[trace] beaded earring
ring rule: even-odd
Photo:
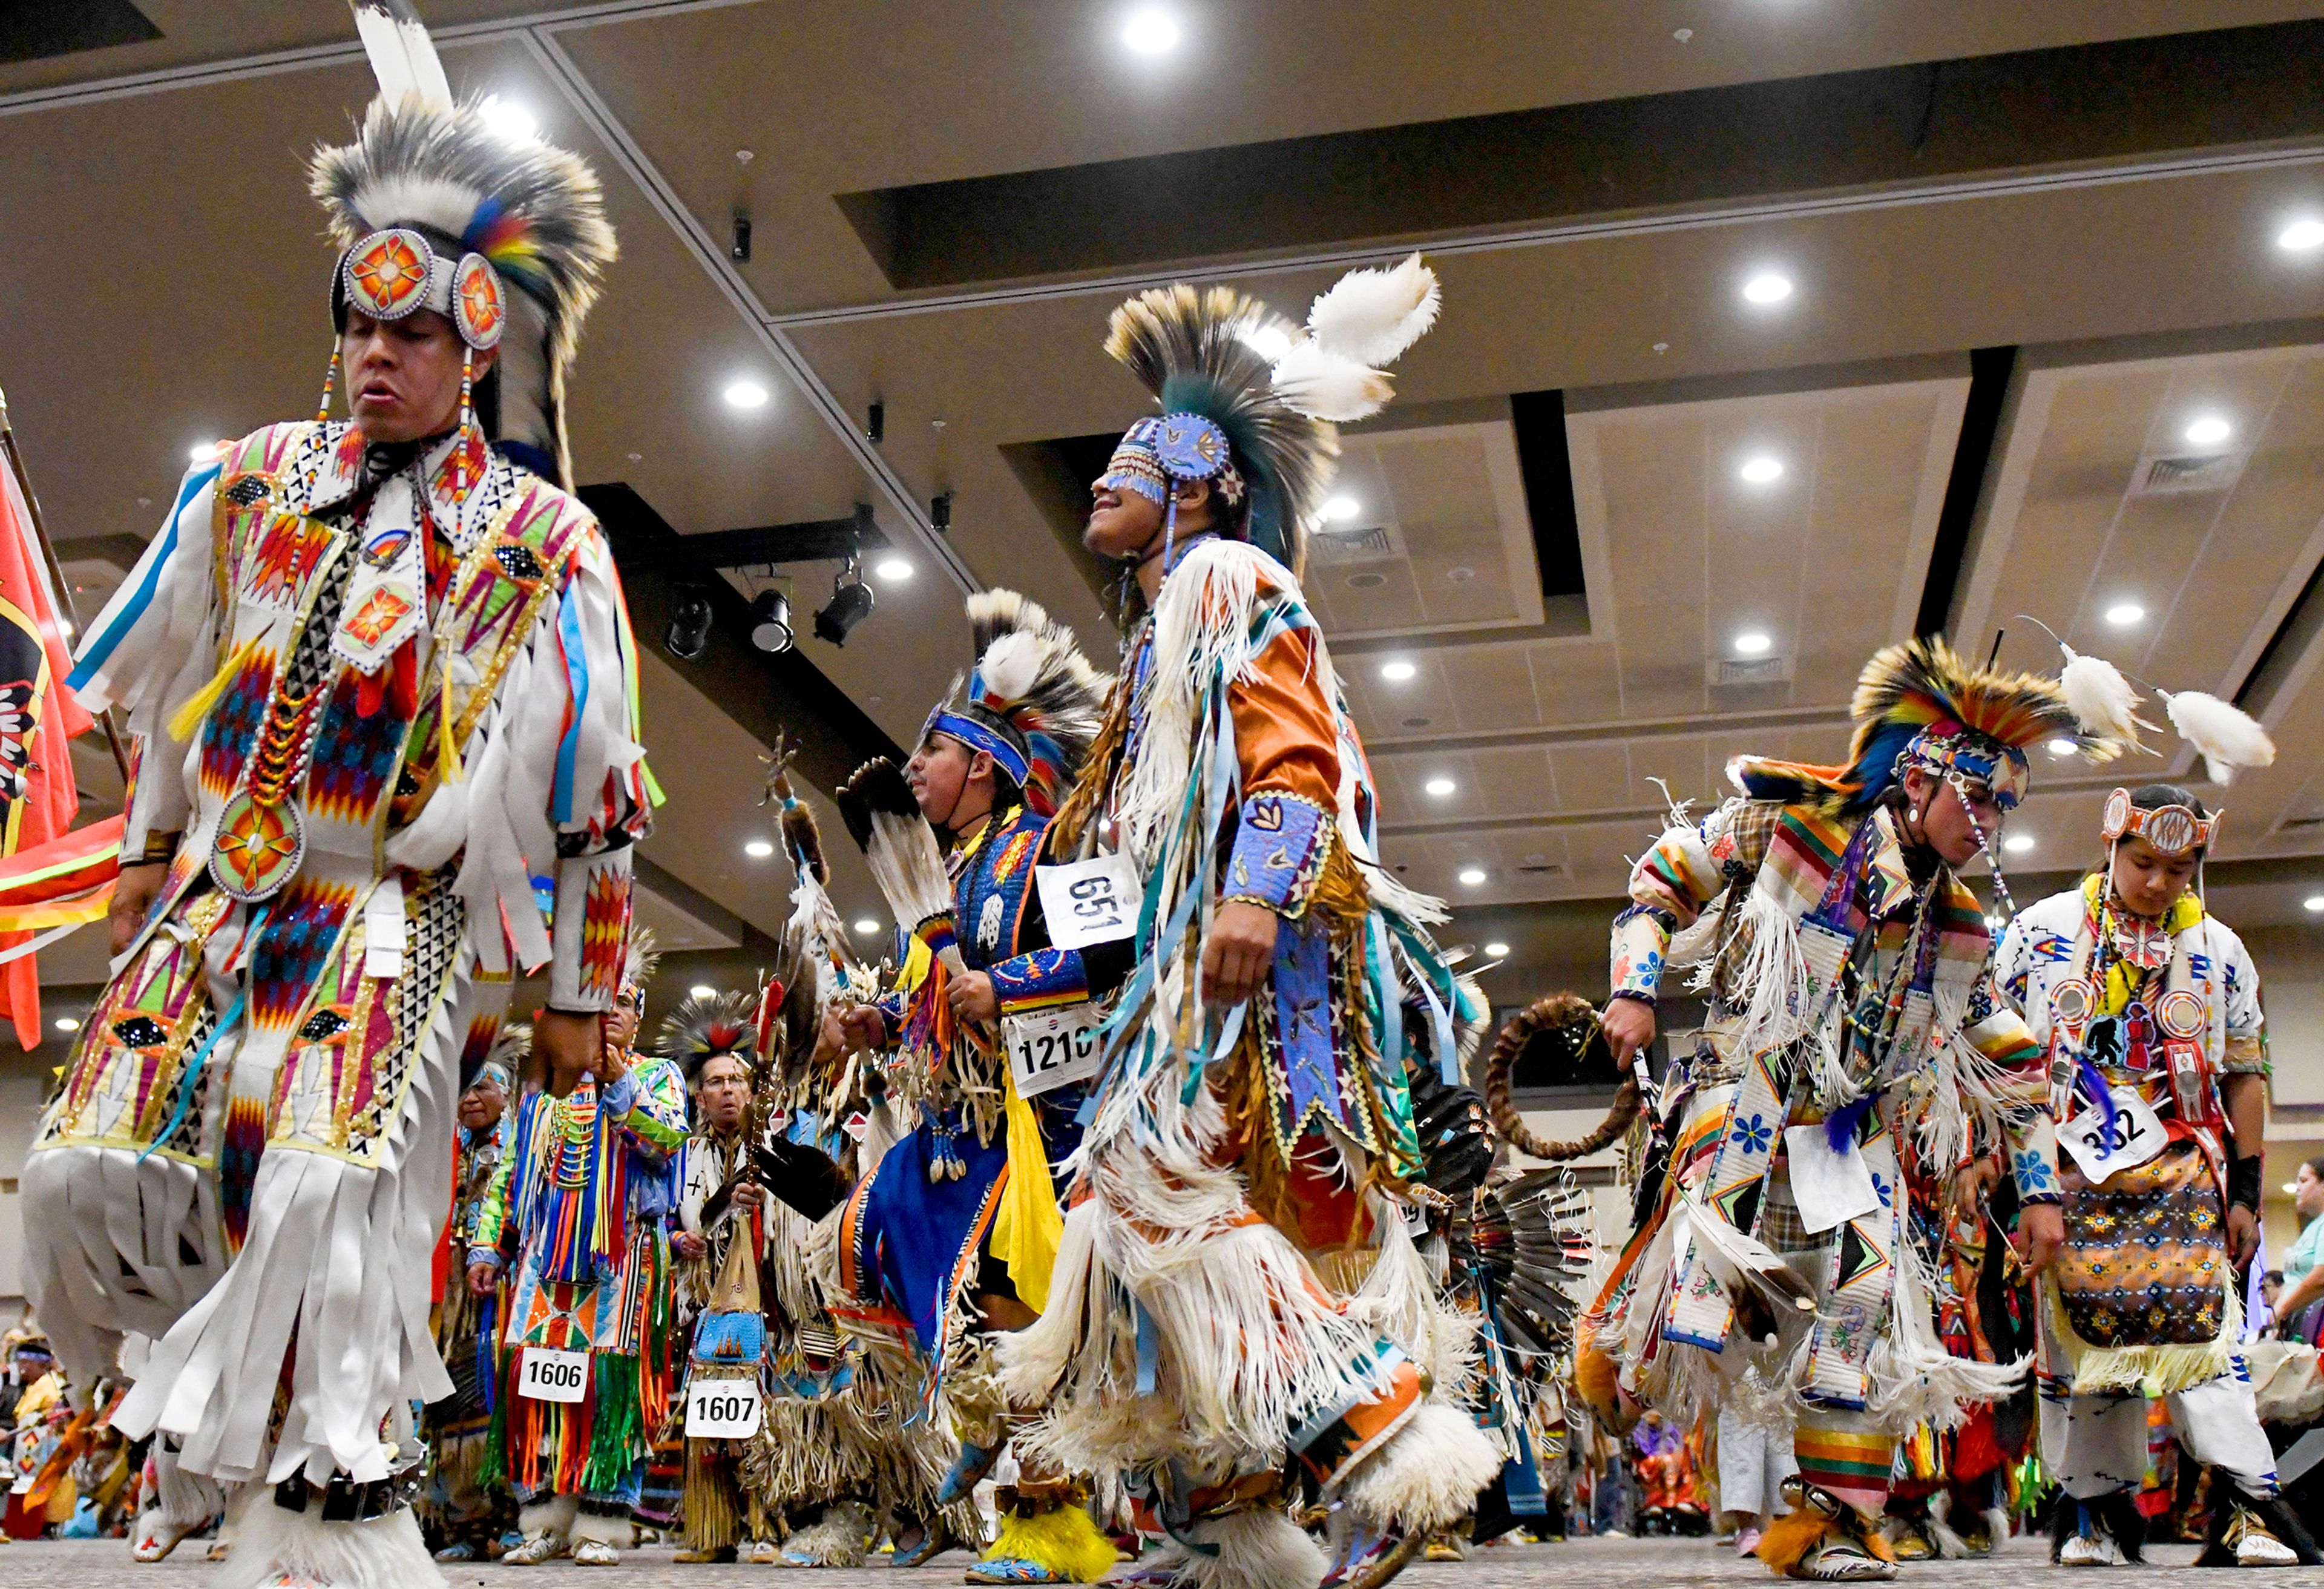
[[[331,401],[335,392],[340,370],[341,361],[340,350],[335,339],[327,371],[326,381],[318,407],[317,423],[328,421]]]

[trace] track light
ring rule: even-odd
[[[884,440],[884,402],[876,399],[869,402],[864,433],[866,441],[876,446]]]
[[[795,640],[788,599],[783,592],[770,588],[760,593],[752,604],[753,623],[751,636],[752,644],[762,652],[779,653],[791,650]]]
[[[665,647],[676,659],[691,661],[698,660],[705,654],[715,615],[707,594],[699,588],[687,587],[681,589],[674,604],[665,637]]]
[[[835,593],[830,602],[816,614],[815,632],[816,637],[843,648],[849,633],[872,614],[875,598],[872,588],[862,579],[859,557],[852,555],[835,582]]]
[[[949,533],[953,522],[954,493],[948,490],[933,497],[930,503],[930,522],[933,531],[940,535]]]

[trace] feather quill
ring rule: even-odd
[[[2158,692],[2164,699],[2167,716],[2181,736],[2204,757],[2208,775],[2216,785],[2227,786],[2238,769],[2269,766],[2275,758],[2275,747],[2266,731],[2246,713],[2215,696],[2201,691]]]
[[[1682,1202],[1680,1208],[1687,1219],[1686,1230],[1701,1239],[1697,1250],[1724,1279],[1750,1285],[1775,1302],[1805,1313],[1814,1311],[1816,1305],[1812,1289],[1781,1257],[1763,1243],[1743,1232],[1715,1211],[1691,1200]]]
[[[427,30],[410,0],[348,0],[356,27],[377,82],[380,97],[392,105],[413,94],[429,105],[449,106],[453,100],[448,82]]]
[[[2102,658],[2079,653],[2061,642],[2066,660],[2060,675],[2060,685],[2069,706],[2086,733],[2118,741],[2130,749],[2147,750],[2138,731],[2157,732],[2157,725],[2135,716],[2143,700],[2118,669]]]

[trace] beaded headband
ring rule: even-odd
[[[2150,810],[2135,807],[2129,790],[2119,787],[2110,793],[2102,812],[2102,835],[2110,845],[2127,836],[2141,837],[2164,856],[2173,859],[2210,847],[2224,812],[2203,818],[2186,806],[2174,803]]]

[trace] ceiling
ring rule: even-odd
[[[1346,438],[1341,520],[1310,580],[1380,781],[1387,860],[1459,908],[1456,935],[1510,943],[1496,1000],[1589,976],[1626,867],[1673,800],[1710,800],[1735,753],[1835,757],[1856,670],[1873,648],[1934,624],[2026,667],[2055,660],[2032,617],[2158,686],[2238,697],[2275,733],[2277,764],[2237,781],[2222,859],[2254,867],[2236,900],[2291,927],[2324,859],[2324,251],[2280,248],[2282,228],[2324,208],[2324,4],[1843,4],[1841,0],[1161,0],[1186,35],[1175,54],[1130,54],[1120,0],[865,6],[692,0],[569,5],[422,0],[456,88],[496,92],[598,169],[623,251],[588,327],[569,408],[577,471],[685,538],[871,513],[903,574],[873,574],[877,609],[842,648],[803,635],[796,657],[756,670],[651,656],[643,671],[648,745],[669,802],[645,850],[650,911],[714,986],[744,978],[785,910],[786,869],[742,849],[769,830],[758,758],[779,721],[810,740],[812,782],[889,743],[908,746],[933,697],[966,662],[965,590],[1008,583],[1049,605],[1111,660],[1104,577],[1078,552],[1078,458],[1142,411],[1142,393],[1099,348],[1105,312],[1134,287],[1184,273],[1231,281],[1294,313],[1348,266],[1424,246],[1444,281],[1443,320],[1398,367],[1397,403]],[[362,109],[370,82],[340,0],[235,6],[140,0],[156,38],[0,64],[0,383],[87,614],[152,531],[192,444],[306,411],[327,357],[325,244],[301,166]],[[2027,869],[2061,872],[2084,855],[2110,771],[2057,766],[2015,823]],[[627,545],[623,574],[641,611],[697,574],[680,542]],[[877,920],[877,898],[825,805],[844,910]],[[801,630],[836,572],[826,560],[786,566]],[[1794,291],[1762,305],[1740,289],[1773,271]],[[740,378],[772,393],[746,411],[719,395]],[[84,955],[47,967],[66,983],[97,975]],[[748,259],[731,258],[736,212],[752,223]]]

